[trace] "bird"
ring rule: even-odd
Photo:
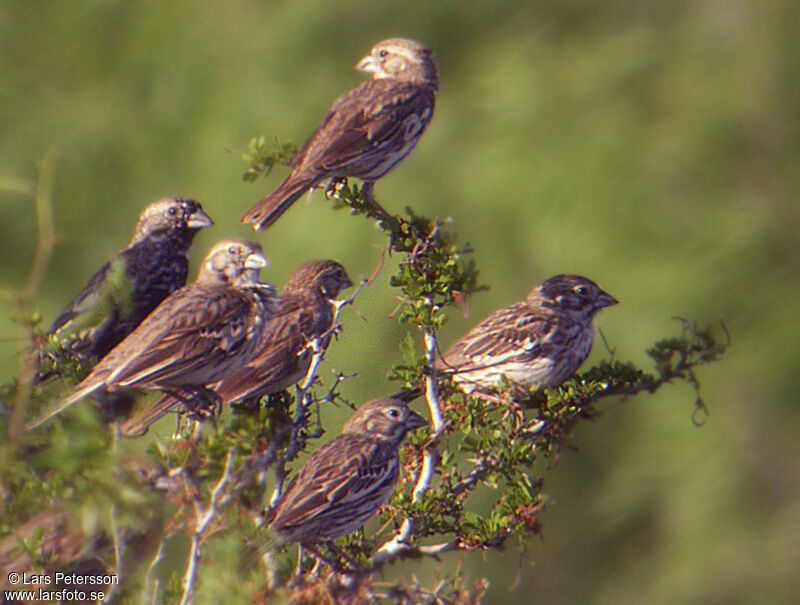
[[[280,542],[309,544],[331,541],[356,531],[387,502],[399,477],[399,449],[408,433],[429,424],[424,418],[408,408],[406,402],[388,398],[374,400],[362,405],[345,424],[341,433],[328,443],[312,453],[290,482],[274,507],[265,515],[265,523],[268,530],[275,534]]]
[[[213,246],[203,262],[196,281],[176,291],[161,303],[135,330],[97,364],[90,373],[63,402],[31,424],[28,428],[34,428],[80,399],[94,393],[104,393],[137,388],[181,394],[187,401],[215,404],[217,397],[205,386],[216,382],[250,355],[275,307],[275,292],[273,287],[258,281],[258,272],[268,264],[259,245],[245,240],[232,239],[219,242]]]
[[[320,337],[330,338],[334,319],[334,308],[332,304],[341,291],[354,285],[344,267],[334,260],[311,260],[302,264],[294,270],[278,298],[276,311],[268,321],[248,360],[228,372],[213,388],[223,405],[236,402],[251,402],[267,395],[281,392],[302,379],[308,370],[312,355],[308,347],[309,343]],[[121,425],[120,432],[127,436],[138,436],[144,434],[151,424],[165,415],[182,407],[181,398],[167,395]]]
[[[374,200],[373,183],[386,174],[414,148],[432,118],[438,86],[438,73],[430,50],[418,42],[408,39],[394,38],[380,42],[356,65],[356,69],[373,75],[373,79],[362,83],[339,98],[318,127],[295,156],[291,173],[281,184],[244,215],[242,223],[252,223],[255,230],[261,230],[274,223],[303,194],[327,179],[339,180],[354,177],[363,180],[365,196],[381,214],[389,216]]]
[[[41,382],[56,371],[59,354],[65,350],[85,360],[102,358],[129,334],[170,294],[185,285],[188,272],[188,253],[194,237],[200,229],[213,225],[213,221],[196,201],[180,197],[166,197],[147,206],[141,214],[133,236],[128,245],[97,271],[79,295],[69,303],[54,321],[37,350],[39,371],[35,382]],[[51,361],[52,369],[47,368],[42,362],[45,358]]]
[[[551,387],[558,386],[576,372],[592,350],[594,334],[593,319],[600,310],[618,303],[616,299],[598,287],[596,283],[585,277],[561,274],[548,279],[531,290],[526,299],[494,312],[450,347],[434,365],[436,370],[448,374],[462,391],[468,394],[475,392],[485,393],[499,386],[504,377],[513,384],[526,388]]]

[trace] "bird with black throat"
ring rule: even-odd
[[[99,269],[77,297],[69,303],[54,321],[37,350],[39,368],[36,383],[58,372],[60,357],[67,353],[88,361],[102,358],[127,336],[169,295],[185,285],[188,273],[189,251],[195,235],[202,229],[213,225],[213,221],[197,201],[181,197],[167,197],[148,205],[141,214],[132,238],[126,247]]]
[[[249,357],[227,373],[213,388],[223,405],[239,402],[256,408],[261,397],[278,393],[292,386],[304,377],[311,363],[312,353],[309,344],[320,338],[319,347],[327,347],[325,340],[331,338],[334,325],[334,302],[338,295],[353,284],[344,267],[338,262],[329,259],[307,261],[294,270],[280,294],[274,315],[269,319]],[[153,423],[168,413],[181,411],[185,407],[180,397],[166,395],[123,423],[120,428],[124,436],[141,436]]]
[[[275,189],[244,215],[241,222],[253,224],[254,229],[261,230],[273,224],[296,201],[305,193],[329,179],[336,181],[355,176],[364,182],[363,193],[380,216],[390,216],[374,199],[373,184],[390,171],[413,150],[432,118],[438,86],[438,72],[430,50],[418,42],[400,37],[381,41],[356,65],[356,69],[373,75],[373,79],[362,83],[339,98],[318,127],[295,157],[290,175]]]
[[[219,397],[207,387],[217,382],[229,371],[248,359],[275,309],[276,300],[274,288],[258,281],[259,271],[268,264],[259,245],[245,240],[232,239],[219,242],[213,246],[203,262],[196,281],[176,291],[162,302],[134,331],[104,357],[66,399],[28,425],[33,429],[85,396],[135,389],[156,390],[180,396],[189,406],[216,406]]]

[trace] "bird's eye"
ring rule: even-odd
[[[396,408],[392,408],[387,411],[387,415],[392,418],[395,419],[399,418],[400,412]]]
[[[168,213],[170,216],[174,216],[176,215],[178,210],[175,206],[169,208]]]
[[[386,50],[380,50],[378,54],[380,58],[385,58],[390,53]]]
[[[236,254],[236,247],[232,246],[228,248],[228,253],[232,255]]]
[[[574,291],[581,297],[587,297],[589,293],[589,289],[585,286],[577,286]]]

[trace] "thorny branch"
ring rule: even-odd
[[[148,567],[143,581],[142,600],[142,605],[153,604],[157,603],[157,597],[159,590],[159,582],[157,578],[152,577],[154,570],[163,558],[164,544],[164,540],[161,540],[156,552],[151,561]],[[152,579],[152,590],[150,590],[151,577]]]
[[[324,334],[308,343],[307,348],[312,354],[309,366],[305,376],[301,383],[295,387],[295,394],[296,408],[292,423],[288,428],[291,430],[290,442],[284,454],[278,459],[277,453],[273,452],[271,459],[277,460],[275,469],[276,479],[276,486],[270,499],[269,507],[275,506],[281,495],[286,475],[285,464],[293,459],[305,445],[306,438],[302,434],[306,426],[306,419],[308,408],[314,400],[309,391],[317,379],[316,375],[333,337],[341,328],[339,321],[342,310],[345,306],[352,305],[357,297],[368,282],[366,280],[361,282],[355,292],[347,299],[331,302],[334,306],[334,313],[332,327]],[[325,399],[332,399],[334,395],[332,388]],[[275,443],[280,443],[283,439],[276,439]],[[336,384],[342,380],[340,376]],[[281,436],[285,436],[285,431]]]
[[[438,441],[444,430],[444,422],[439,399],[436,373],[434,364],[438,348],[436,336],[431,329],[423,329],[425,346],[426,362],[429,370],[425,382],[425,396],[431,419],[433,432],[423,454],[423,459],[419,475],[412,493],[412,503],[416,503],[430,488],[440,457],[437,446]],[[376,564],[384,563],[397,557],[411,549],[408,541],[414,530],[414,520],[408,515],[403,522],[397,534],[379,548],[373,558]],[[428,298],[426,301],[431,309],[433,302]],[[423,552],[418,547],[417,552]]]

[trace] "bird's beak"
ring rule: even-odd
[[[268,266],[268,262],[266,258],[262,254],[257,252],[252,252],[245,260],[244,267],[247,269],[260,269],[264,268]]]
[[[199,229],[212,226],[214,223],[212,219],[201,209],[199,209],[193,213],[187,223],[187,226],[192,229]]]
[[[406,420],[405,425],[408,431],[411,431],[427,426],[428,424],[427,420],[420,415],[413,411],[409,409],[409,414]]]
[[[618,304],[618,301],[612,296],[602,291],[598,296],[595,301],[595,308],[603,308],[612,306]]]
[[[363,72],[372,73],[376,73],[377,69],[376,63],[371,55],[367,55],[356,64],[355,69]]]

